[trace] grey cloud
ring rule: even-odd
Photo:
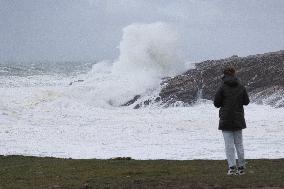
[[[284,1],[278,0],[234,0],[230,1],[224,0],[158,0],[154,1],[146,0],[42,0],[0,0],[0,61],[12,60],[17,61],[28,61],[47,60],[52,61],[75,60],[114,59],[118,54],[117,47],[121,37],[123,27],[134,22],[140,22],[147,23],[159,21],[171,22],[176,26],[187,45],[184,49],[188,60],[199,60],[226,57],[234,54],[245,55],[284,49]]]

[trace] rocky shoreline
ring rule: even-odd
[[[252,55],[245,57],[239,57],[235,55],[226,59],[214,60],[209,60],[195,64],[195,68],[175,77],[165,79],[161,84],[161,90],[158,97],[138,103],[134,108],[138,108],[144,105],[159,101],[162,104],[167,105],[171,105],[178,102],[190,105],[194,103],[199,99],[213,100],[216,89],[221,85],[222,70],[229,65],[233,65],[237,70],[237,74],[242,84],[246,87],[252,102],[259,104],[263,104],[270,105],[274,107],[284,107],[284,50],[262,54]],[[138,99],[137,96],[134,100],[128,101],[132,103],[125,103],[128,105],[132,104]]]

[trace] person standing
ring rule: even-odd
[[[225,151],[229,169],[228,170],[227,175],[240,175],[245,174],[245,163],[243,143],[242,130],[246,128],[246,124],[244,116],[244,110],[243,105],[248,105],[250,101],[246,90],[244,86],[240,82],[236,75],[236,71],[234,67],[230,66],[223,70],[224,76],[222,77],[223,83],[217,91],[214,98],[214,107],[219,108],[219,127],[218,129],[222,131],[225,143]],[[235,154],[235,148],[238,156],[238,161],[236,161]]]

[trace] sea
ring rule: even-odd
[[[218,129],[218,111],[210,100],[199,99],[197,103],[190,105],[179,103],[166,107],[158,102],[134,110],[135,105],[148,99],[157,97],[161,88],[160,84],[165,77],[172,77],[194,67],[193,63],[186,61],[179,55],[178,46],[178,39],[169,26],[162,23],[148,24],[134,24],[125,28],[122,40],[119,45],[120,55],[115,60],[92,61],[58,61],[8,62],[0,61],[0,155],[20,155],[82,159],[93,158],[107,159],[117,157],[130,157],[134,159],[172,159],[177,160],[200,159],[225,159],[223,134]],[[245,157],[259,159],[268,158],[272,159],[284,157],[284,108],[274,108],[270,106],[252,103],[244,108],[247,126],[243,133]],[[120,106],[137,95],[141,95],[141,99],[129,106]]]

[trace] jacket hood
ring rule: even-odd
[[[222,78],[222,79],[224,83],[225,84],[232,87],[237,86],[239,83],[239,81],[237,77],[228,75],[224,75]]]

